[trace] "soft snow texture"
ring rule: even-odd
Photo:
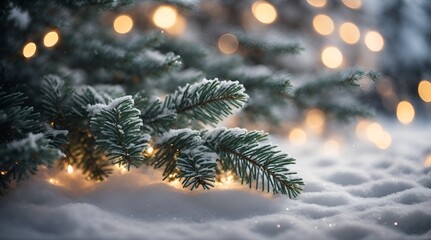
[[[387,150],[380,150],[368,143],[353,138],[343,142],[343,147],[338,154],[327,150],[323,141],[312,141],[301,147],[292,146],[282,139],[271,139],[283,145],[283,149],[298,160],[295,168],[306,182],[305,192],[297,200],[290,200],[284,196],[273,196],[254,191],[236,184],[229,185],[231,189],[220,188],[209,191],[196,191],[180,190],[160,181],[161,173],[150,169],[135,170],[126,174],[120,174],[121,170],[116,169],[116,174],[107,181],[99,183],[85,182],[79,174],[56,173],[52,170],[42,170],[40,174],[28,181],[21,183],[7,195],[0,198],[0,239],[77,239],[287,239],[431,239],[431,169],[423,166],[424,157],[431,152],[429,124],[418,124],[406,127],[396,123],[386,123],[384,128],[392,134],[392,146]]]

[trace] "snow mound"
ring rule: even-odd
[[[324,156],[315,150],[323,146],[323,142],[314,142],[297,148],[280,139],[271,139],[281,145],[289,155],[298,159],[294,169],[306,181],[305,191],[298,199],[291,200],[284,196],[275,196],[255,191],[234,183],[225,188],[221,187],[208,191],[191,191],[175,188],[175,183],[167,184],[160,181],[162,173],[148,169],[139,169],[123,175],[118,170],[108,181],[99,183],[87,182],[78,174],[69,175],[64,171],[60,173],[46,169],[29,181],[21,183],[7,195],[0,198],[0,239],[431,239],[431,169],[424,166],[423,162],[431,147],[424,142],[431,134],[430,128],[420,124],[406,127],[390,122],[385,127],[392,135],[392,146],[387,150],[380,150],[370,144],[354,139],[345,142],[343,148],[336,154]]]

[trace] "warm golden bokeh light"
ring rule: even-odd
[[[326,15],[321,14],[316,16],[313,19],[313,26],[316,31],[320,34],[323,35],[327,35],[331,34],[334,30],[334,23],[330,17]]]
[[[384,40],[381,34],[375,31],[371,31],[367,33],[365,37],[365,43],[368,49],[374,52],[378,52],[382,50],[384,46]]]
[[[150,146],[146,149],[146,153],[149,155],[150,155],[154,152],[154,148]]]
[[[317,133],[320,133],[323,129],[323,128],[325,121],[325,116],[323,112],[319,109],[313,109],[309,111],[308,112],[306,116],[305,122],[307,126]]]
[[[56,185],[60,185],[60,184],[59,180],[58,180],[54,178],[49,178],[48,181],[50,184]]]
[[[178,19],[178,15],[177,10],[173,7],[169,5],[160,5],[153,13],[152,19],[154,24],[158,27],[162,28],[163,29],[167,29],[173,27],[176,23]]]
[[[117,33],[124,34],[128,33],[131,30],[133,26],[133,21],[131,17],[127,15],[119,15],[114,21],[113,25],[114,29]]]
[[[50,31],[52,32],[48,32],[44,37],[43,41],[45,46],[48,47],[52,47],[58,43],[59,39],[59,34],[55,31]]]
[[[342,0],[343,4],[348,7],[352,9],[359,9],[362,5],[362,1],[360,0]]]
[[[24,47],[22,51],[22,53],[25,58],[29,58],[34,56],[36,52],[37,48],[36,44],[34,42],[31,42],[27,43]]]
[[[225,54],[231,54],[237,51],[239,44],[237,39],[235,35],[231,34],[225,34],[221,36],[218,41],[218,46],[221,52]]]
[[[357,123],[355,131],[357,136],[357,137],[362,139],[366,137],[366,132],[368,127],[371,123],[369,121],[365,120],[362,120]]]
[[[384,131],[382,127],[379,123],[370,123],[366,128],[366,135],[368,139],[372,142],[376,142],[376,141]]]
[[[174,25],[168,28],[164,28],[165,31],[169,34],[174,36],[178,36],[182,34],[183,34],[186,29],[187,25],[187,22],[185,18],[179,14],[177,14],[177,19],[174,24]]]
[[[358,27],[354,24],[350,22],[345,22],[347,23],[344,23],[340,26],[339,33],[340,36],[343,41],[349,44],[354,44],[358,42],[360,38],[360,31]]]
[[[68,174],[72,174],[74,170],[72,165],[69,164],[67,167],[67,172]]]
[[[424,166],[427,167],[431,167],[431,154],[430,154],[427,156],[426,157],[424,161]]]
[[[274,22],[276,20],[277,16],[277,12],[274,6],[271,4],[265,1],[257,1],[253,3],[252,8],[252,12],[255,18],[259,21],[265,24],[270,24]]]
[[[430,82],[426,80],[423,80],[419,83],[418,88],[418,93],[421,99],[425,102],[431,102],[431,82]]]
[[[322,52],[321,57],[323,63],[326,67],[334,69],[340,67],[343,61],[343,56],[341,52],[338,48],[332,46],[328,46],[330,47],[326,47]]]
[[[396,113],[398,120],[403,124],[408,124],[412,122],[413,120],[415,115],[415,111],[413,106],[410,102],[406,101],[400,101],[402,102],[398,103]]]
[[[299,128],[293,128],[288,137],[290,142],[296,145],[303,145],[307,140],[307,136],[304,130],[303,130]]]
[[[377,147],[383,150],[389,148],[392,142],[392,138],[390,134],[385,131],[382,131],[373,142],[374,142]]]
[[[323,7],[327,4],[327,0],[307,0],[307,1],[311,6],[319,8]]]

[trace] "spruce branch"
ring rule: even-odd
[[[243,86],[236,81],[220,81],[217,79],[211,80],[203,79],[202,81],[194,84],[188,84],[184,87],[180,88],[173,94],[168,96],[165,101],[167,106],[175,110],[177,114],[182,115],[188,118],[199,121],[205,124],[216,124],[225,117],[233,113],[233,108],[240,108],[244,105],[248,98],[248,97]]]
[[[44,77],[41,86],[41,91],[42,95],[41,100],[43,111],[44,118],[49,122],[58,125],[62,125],[61,122],[63,122],[69,113],[70,109],[71,99],[73,93],[73,89],[67,85],[65,83],[59,76],[55,75],[48,75]]]
[[[142,121],[139,117],[140,111],[134,107],[134,102],[131,96],[126,96],[114,99],[108,105],[102,104],[88,105],[87,109],[92,117],[90,121],[90,126],[96,138],[96,145],[101,151],[105,152],[108,159],[114,163],[118,163],[121,165],[126,165],[129,170],[131,165],[138,167],[144,160],[141,154],[146,148],[148,145],[149,135],[141,133]]]
[[[202,137],[205,142],[205,145],[213,151],[217,153],[220,158],[219,160],[225,169],[231,169],[242,179],[241,182],[249,184],[250,189],[254,181],[255,188],[268,191],[271,189],[274,194],[278,193],[285,194],[292,198],[296,197],[302,190],[303,181],[299,178],[292,178],[291,175],[297,174],[291,171],[286,167],[294,163],[294,159],[290,158],[285,154],[281,153],[276,146],[268,144],[261,143],[267,140],[267,135],[257,131],[248,132],[244,129],[232,129],[220,128],[210,132],[205,132]]]

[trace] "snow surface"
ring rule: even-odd
[[[384,127],[392,136],[392,146],[386,150],[380,150],[373,145],[353,137],[345,141],[339,152],[330,152],[322,140],[312,140],[300,147],[290,145],[285,139],[273,137],[272,141],[278,142],[287,153],[298,160],[295,169],[306,182],[305,192],[296,200],[291,200],[284,196],[274,196],[250,190],[243,186],[235,184],[209,191],[191,191],[178,189],[169,184],[161,182],[160,172],[149,169],[139,169],[123,175],[119,169],[108,181],[99,183],[87,182],[78,174],[57,173],[53,170],[43,170],[29,181],[23,182],[5,196],[0,197],[0,239],[217,239],[431,239],[431,168],[424,167],[425,156],[431,153],[430,137],[431,129],[426,123],[417,123],[411,126],[403,126],[395,122],[385,121]]]

